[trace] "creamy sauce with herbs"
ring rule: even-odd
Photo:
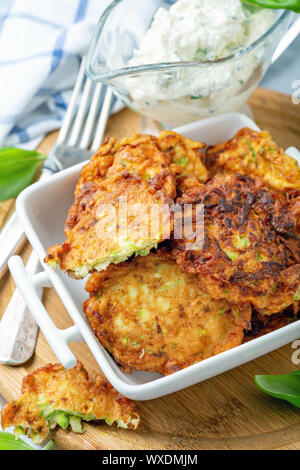
[[[165,62],[197,62],[214,60],[228,56],[249,45],[269,29],[275,19],[274,11],[270,10],[243,6],[240,0],[179,0],[168,10],[161,8],[157,11],[151,26],[141,41],[139,49],[135,51],[133,57],[128,65],[133,66]],[[138,77],[127,77],[127,83],[134,106],[143,113],[170,124],[184,123],[196,119],[196,114],[200,117],[223,111],[224,106],[230,97],[234,97],[243,87],[255,70],[262,54],[257,50],[254,54],[219,67],[202,68],[198,67],[171,69],[165,72],[145,73]]]

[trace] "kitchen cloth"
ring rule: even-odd
[[[63,119],[79,69],[81,58],[87,51],[93,30],[98,19],[110,1],[106,0],[12,0],[6,4],[6,8],[0,10],[0,146],[16,146],[33,149],[49,131],[59,128]]]

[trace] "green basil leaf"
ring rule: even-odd
[[[35,151],[29,151],[16,148],[7,147],[0,149],[0,201],[6,200],[15,197],[25,188],[32,183],[37,170],[40,164],[47,158]]]
[[[0,450],[35,450],[35,449],[31,447],[31,446],[21,439],[17,438],[15,438],[12,434],[5,432],[0,432]]]
[[[300,13],[300,0],[241,0],[245,3],[257,5],[265,8],[278,9],[284,9],[291,10],[297,13]]]
[[[254,379],[257,386],[263,391],[269,395],[273,397],[287,401],[296,407],[300,408],[300,369],[299,371],[295,371],[288,374],[280,375],[256,375]]]
[[[0,450],[38,450],[32,447],[20,438],[15,438],[15,436],[14,435],[7,432],[0,432]],[[41,450],[50,450],[54,443],[51,439]]]

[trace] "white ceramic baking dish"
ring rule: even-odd
[[[118,391],[131,399],[142,400],[153,399],[179,390],[217,375],[276,349],[300,337],[300,320],[294,323],[215,356],[168,376],[143,372],[135,372],[130,375],[123,372],[94,336],[82,310],[82,304],[87,295],[84,289],[85,280],[79,281],[74,280],[59,270],[55,271],[43,262],[47,247],[65,239],[63,232],[65,218],[73,199],[73,191],[83,163],[58,173],[44,181],[38,182],[25,189],[17,200],[17,210],[29,240],[38,255],[43,267],[43,272],[32,277],[28,276],[20,257],[15,256],[10,259],[9,267],[17,285],[59,361],[68,369],[75,365],[76,359],[67,344],[74,341],[85,341],[107,378]],[[241,114],[227,114],[181,127],[175,130],[187,137],[203,141],[210,145],[230,139],[240,128],[247,126],[258,130],[253,121]],[[59,330],[53,323],[35,291],[38,286],[51,286],[55,288],[74,322],[74,326],[65,330]],[[289,153],[300,160],[300,154],[295,148],[289,149]],[[84,362],[84,357],[78,358]]]

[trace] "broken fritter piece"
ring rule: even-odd
[[[180,193],[192,185],[193,186],[205,183],[208,179],[208,172],[202,160],[201,150],[202,150],[207,146],[203,143],[194,141],[174,132],[170,130],[159,132],[158,140],[161,150],[167,153],[169,157],[171,169],[176,177],[176,183],[177,189]]]
[[[79,278],[85,277],[89,272],[104,270],[111,263],[117,264],[133,255],[146,254],[159,243],[170,236],[171,230],[170,206],[176,194],[174,177],[169,167],[168,156],[160,150],[156,137],[148,135],[134,135],[117,143],[115,139],[108,139],[83,169],[75,190],[75,199],[67,217],[65,228],[66,241],[62,244],[54,245],[48,249],[45,261],[54,267],[58,264],[62,270],[66,270],[72,277]]]
[[[83,431],[81,420],[87,421],[104,420],[109,426],[116,422],[119,427],[137,429],[140,418],[135,409],[135,403],[119,394],[106,379],[98,375],[94,381],[90,380],[87,372],[81,363],[77,362],[76,366],[68,371],[59,364],[50,364],[35,371],[23,379],[22,388],[22,395],[17,399],[5,405],[1,412],[1,425],[3,429],[14,425],[16,435],[26,434],[37,444],[46,440],[50,430],[54,429],[58,425],[65,430],[69,425],[72,431],[82,433]]]
[[[179,205],[191,204],[195,211],[204,209],[204,234],[202,247],[190,250],[187,246],[190,239],[175,240],[172,242],[177,262],[185,272],[198,274],[201,287],[216,299],[225,298],[232,303],[251,302],[255,309],[267,315],[279,312],[300,299],[300,239],[296,229],[295,218],[290,210],[285,195],[270,191],[260,180],[253,180],[244,176],[223,174],[216,176],[202,188],[196,188],[188,191],[178,201]],[[196,232],[195,212],[192,213],[193,232]]]
[[[99,340],[126,372],[140,370],[170,374],[202,360],[241,344],[244,335],[243,328],[250,328],[251,309],[249,305],[239,307],[230,305],[226,300],[213,300],[210,295],[200,290],[198,278],[192,274],[183,273],[172,256],[163,249],[144,257],[139,257],[117,266],[111,265],[105,272],[95,273],[87,280],[86,287],[91,296],[84,304],[84,311],[95,334]]]
[[[208,148],[205,157],[205,162],[212,176],[222,171],[242,174],[253,178],[260,177],[269,188],[281,191],[292,189],[300,189],[300,168],[296,160],[285,154],[283,150],[273,141],[270,135],[267,131],[258,132],[248,128],[243,128],[229,141]]]

